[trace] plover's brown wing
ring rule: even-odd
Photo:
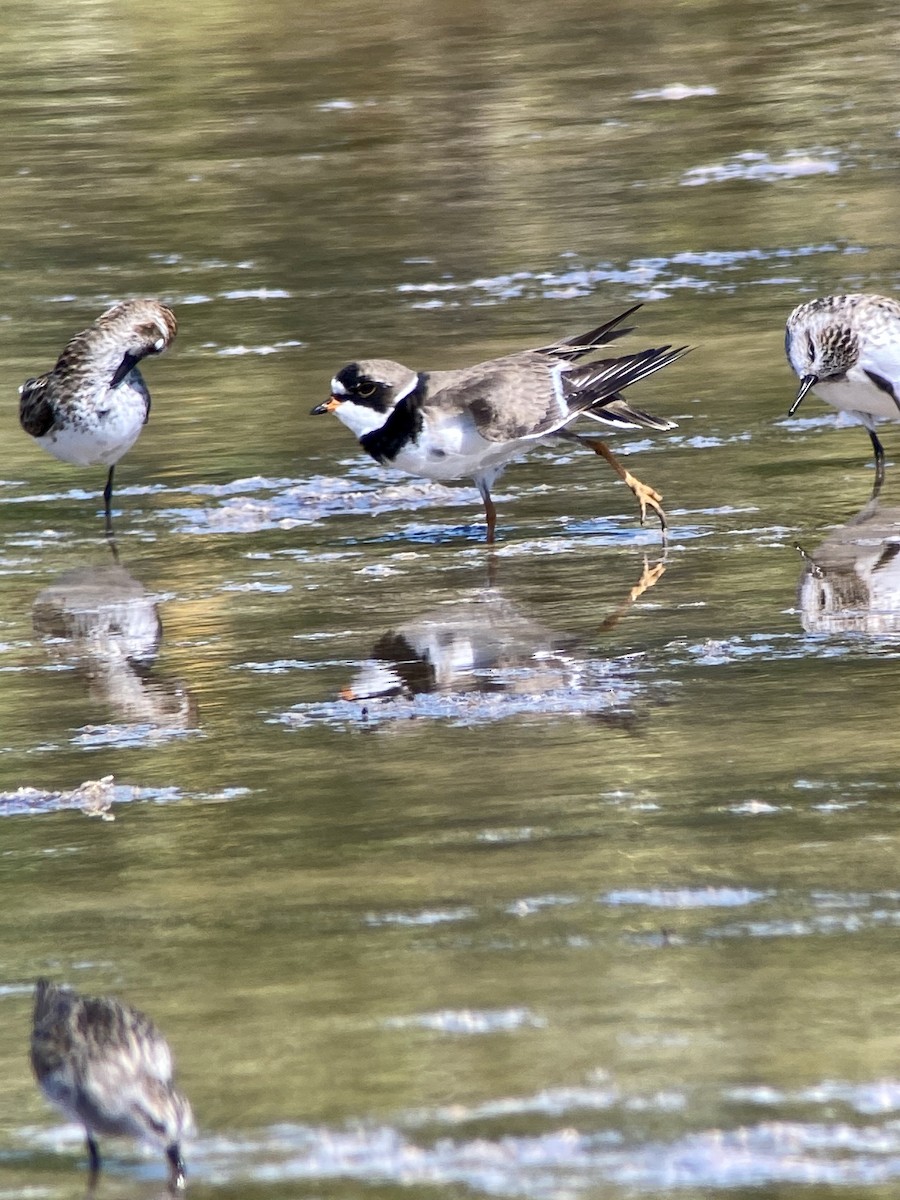
[[[56,417],[53,399],[53,389],[50,375],[46,374],[37,378],[27,379],[20,389],[19,406],[20,423],[25,432],[36,438],[46,435],[53,427]]]
[[[460,388],[467,396],[467,406],[482,437],[490,441],[543,437],[563,428],[583,414],[610,424],[671,428],[671,423],[629,406],[621,397],[621,391],[670,364],[686,352],[685,346],[673,350],[666,346],[572,368],[558,373],[559,384],[538,356],[521,355],[498,362],[493,372],[486,363],[478,378]]]
[[[554,373],[540,352],[524,353],[480,364],[460,371],[436,372],[428,376],[427,404],[435,413],[465,411],[470,415],[479,434],[487,441],[500,442],[532,438],[536,439],[559,430],[583,413],[610,424],[671,428],[671,423],[629,406],[621,398],[619,392],[677,360],[687,349],[663,346]]]
[[[428,375],[425,405],[438,421],[443,416],[451,419],[461,414],[468,414],[481,437],[490,442],[509,442],[538,435],[567,422],[565,402],[555,386],[550,367],[539,354],[525,353],[483,363],[458,371],[435,372]]]

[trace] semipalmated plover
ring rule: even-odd
[[[137,366],[145,356],[162,353],[176,336],[177,322],[171,310],[155,300],[142,299],[118,303],[102,314],[91,326],[74,336],[67,344],[52,371],[26,381],[20,389],[19,419],[24,430],[59,460],[78,465],[104,465],[110,467],[103,493],[107,531],[111,529],[111,504],[115,463],[133,446],[149,416],[151,397]]]
[[[36,983],[30,1059],[43,1095],[69,1118],[84,1126],[90,1163],[90,1186],[94,1187],[102,1165],[95,1134],[133,1136],[165,1150],[172,1188],[184,1188],[185,1171],[180,1148],[181,1140],[194,1134],[194,1123],[190,1103],[173,1085],[173,1062],[169,1045],[149,1017],[111,997],[84,997],[69,988],[41,979]]]
[[[794,308],[787,321],[785,347],[788,360],[801,381],[797,396],[789,410],[791,416],[811,389],[833,407],[855,415],[868,431],[875,454],[876,485],[880,485],[884,474],[884,450],[876,432],[876,420],[881,419],[900,420],[900,301],[873,293],[827,295]]]
[[[631,331],[618,325],[641,306],[637,304],[609,322],[582,335],[460,369],[420,372],[390,360],[372,359],[349,363],[332,379],[330,399],[312,409],[313,414],[334,412],[378,463],[441,483],[471,476],[485,504],[488,543],[494,540],[496,513],[489,489],[506,465],[535,446],[560,439],[581,442],[605,458],[634,493],[640,505],[642,524],[649,506],[667,528],[660,495],[621,466],[601,439],[573,433],[568,427],[582,416],[616,428],[670,430],[676,423],[629,406],[620,392],[676,360],[687,348],[660,347],[576,365],[581,358]]]

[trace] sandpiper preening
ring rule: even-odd
[[[788,360],[801,381],[797,396],[789,410],[792,416],[810,389],[837,409],[853,414],[867,428],[875,454],[876,486],[880,486],[884,475],[884,450],[875,429],[878,419],[900,420],[900,301],[876,294],[852,293],[825,296],[800,305],[789,315],[786,328],[785,347]]]
[[[102,1165],[95,1134],[132,1136],[164,1150],[168,1162],[170,1186],[176,1190],[184,1188],[185,1170],[181,1152],[181,1141],[195,1132],[190,1102],[174,1087],[172,1054],[167,1042],[149,1017],[114,998],[81,996],[71,988],[40,979],[36,983],[30,1057],[37,1081],[47,1099],[71,1119],[84,1125],[90,1166],[90,1187],[95,1185]]]
[[[568,428],[581,416],[618,429],[672,429],[676,423],[627,405],[620,392],[673,362],[687,350],[665,346],[581,364],[577,361],[632,330],[618,326],[641,306],[637,304],[609,322],[582,335],[456,370],[419,371],[385,359],[361,360],[344,366],[331,381],[331,399],[311,409],[313,414],[334,412],[378,463],[441,483],[467,477],[474,479],[484,503],[488,542],[493,543],[497,516],[489,489],[506,465],[535,446],[561,439],[583,443],[606,459],[639,500],[642,524],[648,507],[655,512],[665,532],[666,522],[660,494],[624,469],[601,439],[573,432]]]
[[[172,342],[178,327],[173,311],[156,300],[140,299],[121,302],[108,309],[93,324],[70,339],[52,370],[26,381],[20,389],[20,421],[24,430],[59,460],[82,466],[103,465],[109,468],[103,495],[107,531],[111,531],[111,506],[115,464],[133,446],[149,416],[151,397],[137,365],[146,356],[162,353]]]

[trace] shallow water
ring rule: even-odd
[[[832,290],[897,291],[894,9],[887,5],[651,4],[610,16],[587,4],[289,5],[60,4],[18,0],[0,13],[0,124],[5,148],[0,366],[8,432],[0,488],[0,904],[0,1065],[6,1085],[0,1132],[0,1195],[83,1195],[82,1139],[40,1100],[26,1062],[30,983],[39,972],[146,1007],[170,1037],[201,1131],[186,1153],[192,1195],[577,1197],[894,1195],[900,1170],[900,1071],[895,1040],[898,762],[894,697],[900,634],[896,556],[900,487],[893,468],[874,506],[869,438],[812,398],[788,420],[796,384],[782,356],[783,319],[799,299]],[[614,450],[666,496],[668,546],[603,463],[577,448],[539,450],[498,482],[499,545],[486,553],[477,490],[386,475],[365,460],[339,422],[307,416],[345,360],[375,352],[425,367],[459,365],[584,329],[642,300],[633,346],[691,343],[692,355],[634,390],[636,402],[679,423],[670,433],[618,435]],[[102,537],[101,474],[56,463],[17,431],[15,390],[111,299],[141,293],[171,302],[181,323],[173,351],[146,367],[153,419],[117,472],[115,557]],[[109,1142],[103,1195],[157,1196],[165,1179],[161,1159]]]

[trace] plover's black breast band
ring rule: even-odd
[[[380,464],[388,466],[408,444],[416,442],[423,425],[422,408],[427,394],[428,374],[419,371],[415,387],[397,403],[382,426],[359,439],[361,446]]]

